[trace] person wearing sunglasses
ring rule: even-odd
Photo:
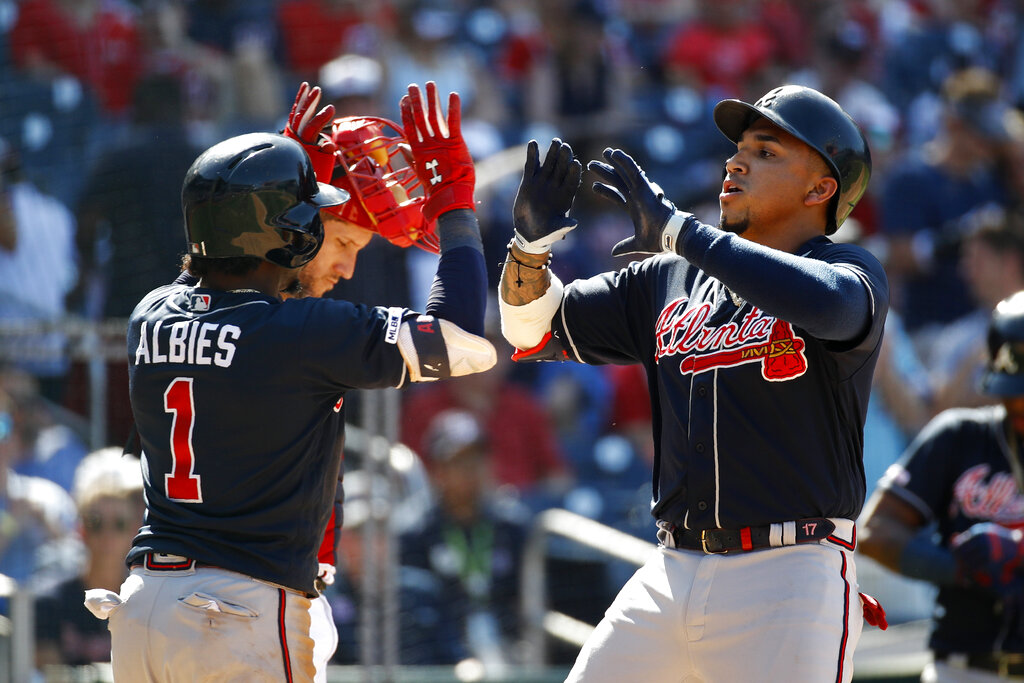
[[[101,587],[116,591],[128,575],[124,559],[141,524],[144,506],[142,494],[143,481],[137,460],[123,457],[121,447],[106,447],[87,454],[75,471],[72,493],[78,512],[78,532],[82,542],[84,554],[80,573],[59,583],[36,599],[36,666],[44,675],[46,668],[55,665],[77,666],[110,660],[110,635],[105,623],[94,618],[84,605],[81,597],[87,587]]]

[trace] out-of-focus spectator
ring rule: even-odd
[[[36,584],[46,579],[57,580],[64,578],[74,570],[63,560],[63,550],[73,538],[75,510],[71,496],[56,483],[40,477],[18,475],[12,468],[20,454],[21,445],[14,422],[14,404],[5,392],[0,391],[0,574],[8,576],[21,584],[23,589],[34,590]]]
[[[343,530],[338,539],[339,572],[327,592],[339,637],[338,646],[331,661],[335,664],[350,665],[360,663],[363,646],[361,623],[368,615],[362,611],[376,607],[364,600],[362,592],[366,572],[378,571],[388,560],[384,545],[376,538],[370,539],[371,557],[367,557],[367,523],[373,518],[382,523],[394,503],[380,493],[388,490],[385,481],[376,479],[367,471],[355,470],[345,474],[344,485],[345,493]],[[431,572],[421,568],[399,566],[395,570],[399,607],[399,661],[405,665],[429,665],[454,664],[467,657],[460,630],[460,623],[450,595],[446,592],[444,583]]]
[[[280,49],[280,38],[276,21],[277,0],[190,0],[187,4],[187,33],[191,41],[216,51],[228,60],[231,69],[230,88],[232,107],[232,119],[222,122],[222,136],[262,129],[279,128],[276,124],[284,100],[283,95],[292,85],[283,83]]]
[[[183,227],[180,191],[185,172],[201,151],[190,142],[185,123],[185,104],[182,80],[173,74],[147,76],[137,85],[133,110],[134,121],[128,141],[106,151],[89,170],[77,213],[79,223],[78,250],[84,264],[78,303],[87,318],[126,318],[141,298],[152,289],[173,280],[180,269]],[[111,443],[122,442],[128,435],[132,419],[128,398],[127,366],[124,361],[107,362],[106,432]],[[89,415],[88,364],[73,363],[66,405],[80,414]]]
[[[488,337],[498,348],[498,361],[495,367],[485,373],[432,383],[405,395],[400,440],[420,455],[429,471],[433,464],[428,457],[427,431],[432,420],[445,410],[457,408],[469,411],[483,424],[489,440],[495,486],[510,485],[525,496],[544,496],[553,491],[564,491],[571,481],[571,475],[559,446],[550,418],[537,398],[524,386],[508,378],[512,367],[508,345],[498,337],[496,330],[488,330]]]
[[[909,142],[915,146],[925,143],[934,132],[934,111],[945,80],[958,71],[972,66],[996,72],[1005,60],[1004,51],[1013,44],[1010,36],[999,36],[1012,21],[1000,16],[1000,4],[983,0],[896,0],[891,2],[876,3],[884,49],[880,52],[884,60],[877,82],[904,114]]]
[[[131,102],[131,94],[141,68],[141,41],[137,25],[137,10],[129,3],[118,0],[25,0],[18,4],[16,21],[10,32],[10,50],[15,65],[34,77],[48,80],[63,74],[73,75],[93,90],[107,113],[118,118],[126,114]]]
[[[572,139],[575,146],[586,146],[589,140],[599,140],[606,145],[628,125],[632,100],[631,65],[624,46],[606,29],[607,16],[595,0],[577,0],[569,3],[545,3],[541,19],[547,32],[547,46],[532,58],[525,88],[525,115],[531,126],[551,125],[558,135]]]
[[[358,34],[362,31],[369,29],[379,22],[386,24],[390,22],[391,7],[389,2],[365,2],[358,0],[284,0],[277,6],[277,18],[280,29],[284,55],[284,66],[295,80],[314,82],[320,68],[335,57],[351,52],[363,52],[360,48],[365,39]],[[408,82],[424,82],[429,79]]]
[[[36,602],[36,666],[44,672],[48,665],[79,665],[109,661],[111,641],[105,622],[95,618],[82,604],[86,588],[103,588],[117,593],[128,572],[124,559],[141,524],[144,510],[142,473],[138,460],[123,455],[120,447],[108,447],[90,453],[82,461],[75,475],[73,497],[78,513],[78,533],[87,552],[80,573],[60,583],[38,596]]]
[[[819,20],[828,3],[836,4],[836,0],[761,0],[756,5],[759,22],[766,26],[775,43],[775,60],[780,68],[792,69],[801,67],[814,60],[813,43],[806,38],[815,34],[815,21]],[[864,0],[839,0],[844,4],[856,5],[863,4]]]
[[[17,444],[17,456],[10,464],[11,468],[20,475],[39,477],[52,481],[70,493],[75,472],[79,464],[88,451],[81,435],[86,431],[84,420],[49,400],[40,392],[40,384],[37,378],[23,370],[11,367],[0,368],[0,390],[5,391],[14,403],[14,438]]]
[[[401,536],[399,542],[402,564],[430,571],[449,587],[449,594],[456,597],[453,606],[459,617],[462,637],[467,650],[492,674],[515,662],[520,629],[518,598],[521,560],[530,513],[513,498],[495,497],[491,478],[491,464],[488,437],[475,416],[465,410],[451,410],[438,414],[431,422],[425,437],[424,456],[431,464],[429,472],[438,503],[420,524]]]
[[[1003,202],[1005,195],[1002,179],[995,173],[999,150],[1015,132],[1007,125],[1005,115],[1010,109],[999,96],[999,79],[989,71],[969,69],[956,72],[945,82],[943,126],[939,134],[924,147],[909,149],[904,157],[894,160],[879,189],[881,206],[881,228],[887,250],[885,261],[895,307],[902,312],[908,331],[920,341],[929,325],[944,324],[970,311],[972,304],[967,287],[958,272],[959,219],[970,211],[986,204]]]
[[[822,28],[814,44],[814,59],[804,68],[794,74],[794,81],[819,89],[833,97],[863,130],[868,140],[875,172],[868,193],[878,186],[878,181],[888,166],[888,160],[899,147],[902,123],[900,111],[877,84],[877,78],[881,46],[873,15],[865,9],[863,2],[832,2],[818,19]],[[852,215],[859,221],[863,237],[875,233],[877,229],[876,220],[865,221],[864,203],[867,199],[874,206],[873,198],[870,194],[859,202]]]
[[[581,475],[580,467],[586,467],[592,462],[594,446],[603,433],[608,422],[609,406],[608,398],[611,394],[611,385],[605,367],[571,364],[550,363],[538,368],[534,382],[536,393],[549,415],[563,453],[576,474]]]
[[[83,300],[83,310],[90,317],[127,317],[141,298],[155,287],[171,281],[180,270],[183,228],[180,193],[185,172],[201,150],[189,142],[185,121],[186,107],[183,81],[175,74],[147,76],[136,88],[131,136],[128,142],[106,151],[89,171],[77,213],[79,225],[78,250],[83,260],[83,282],[99,300]]]
[[[964,238],[960,253],[960,270],[975,306],[972,311],[942,327],[924,360],[932,375],[935,395],[932,413],[936,414],[947,408],[980,406],[993,403],[993,398],[980,392],[980,383],[987,356],[987,330],[992,311],[1001,300],[1024,288],[1024,215],[993,206],[978,210],[965,218]]]
[[[684,85],[704,94],[708,100],[729,97],[745,98],[750,94],[764,92],[766,83],[774,86],[777,72],[773,71],[776,48],[775,40],[767,27],[758,21],[755,3],[750,0],[695,0],[696,15],[683,21],[667,42],[662,57],[666,81],[671,84]]]
[[[0,358],[28,371],[38,378],[47,397],[58,402],[63,398],[68,361],[65,355],[66,335],[49,327],[61,321],[66,312],[66,298],[78,281],[78,260],[75,243],[76,221],[70,210],[59,200],[42,192],[21,173],[19,154],[7,141],[0,139],[0,323],[21,328],[0,334]]]
[[[144,47],[141,56],[144,77],[169,76],[180,79],[184,105],[184,120],[192,143],[202,148],[222,139],[222,127],[235,116],[232,99],[234,91],[231,65],[226,55],[191,39],[187,32],[188,17],[186,0],[143,0],[140,4],[141,10],[139,25]],[[254,82],[245,85],[255,88]],[[140,122],[137,112],[134,121]]]
[[[378,116],[382,114],[383,106],[381,95],[383,80],[383,68],[379,61],[371,57],[352,53],[346,53],[327,62],[319,70],[319,77],[317,81],[322,90],[322,100],[324,104],[331,104],[335,106],[337,116]]]
[[[478,53],[467,50],[457,40],[462,16],[452,4],[438,0],[414,0],[405,6],[396,18],[393,32],[374,54],[384,67],[384,102],[388,108],[386,114],[390,119],[398,116],[397,104],[407,91],[408,84],[434,80],[442,97],[446,97],[448,92],[458,92],[462,101],[463,122],[462,130],[475,160],[501,148],[498,132],[508,117],[505,101],[496,87],[495,81]]]

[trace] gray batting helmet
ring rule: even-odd
[[[713,114],[715,123],[725,136],[738,143],[744,131],[759,117],[765,118],[810,146],[822,155],[839,184],[838,190],[832,202],[825,234],[833,234],[849,215],[867,188],[871,170],[871,159],[866,139],[858,126],[836,102],[812,88],[794,85],[786,85],[771,90],[752,105],[735,99],[723,100],[716,105]]]

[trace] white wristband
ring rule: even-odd
[[[514,230],[514,240],[516,245],[525,253],[536,255],[544,254],[551,250],[551,246],[556,242],[564,239],[565,235],[576,227],[576,223],[574,221],[572,225],[565,226],[549,234],[532,241],[528,241],[516,230]]]
[[[502,334],[509,343],[518,349],[530,349],[537,345],[551,328],[551,321],[560,306],[564,286],[554,273],[550,273],[551,280],[548,289],[540,298],[523,305],[515,306],[506,302],[503,298],[499,296],[499,308]]]
[[[676,211],[668,220],[662,232],[661,239],[662,253],[676,253],[676,242],[682,227],[693,214]]]

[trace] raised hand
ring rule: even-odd
[[[645,173],[630,155],[619,149],[606,148],[603,153],[604,161],[592,160],[587,166],[600,180],[592,185],[595,193],[628,210],[636,234],[617,243],[610,252],[614,256],[635,253],[659,253],[665,251],[675,251],[675,242],[681,227],[694,220],[692,214],[677,211],[673,203],[666,198],[662,189],[647,177]]]
[[[320,101],[321,91],[320,86],[312,87],[305,81],[300,85],[283,134],[301,143],[312,161],[317,179],[321,182],[330,183],[335,161],[334,156],[337,146],[328,135],[322,133],[323,129],[334,119],[335,109],[332,104],[325,105],[318,113],[316,108]]]
[[[410,84],[407,95],[402,97],[400,104],[404,132],[411,149],[415,170],[423,185],[427,199],[423,207],[424,216],[430,223],[446,211],[463,208],[474,209],[475,172],[473,162],[461,133],[461,103],[457,93],[449,93],[447,118],[442,111],[435,82],[429,81],[425,86],[426,102],[418,85]]]
[[[543,163],[539,164],[539,146],[536,140],[529,141],[523,175],[513,207],[514,240],[517,246],[526,253],[541,254],[549,251],[553,243],[564,238],[567,233],[576,227],[577,222],[567,216],[581,182],[582,166],[574,157],[571,147],[556,137],[551,142]]]

